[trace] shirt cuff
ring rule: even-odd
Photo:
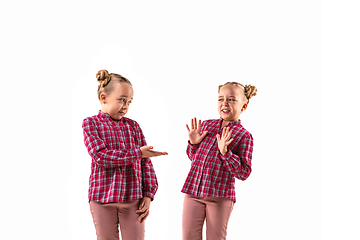
[[[188,144],[190,148],[196,149],[199,145],[201,143],[196,144],[192,144],[191,145],[190,140],[188,140]]]
[[[219,150],[219,152],[220,158],[223,159],[227,159],[231,158],[233,154],[229,148],[227,152],[225,155],[223,155],[221,154]]]
[[[136,160],[141,160],[142,158],[142,154],[140,148],[138,148],[134,150],[136,158]]]
[[[143,197],[147,197],[151,198],[151,201],[155,200],[154,199],[154,194],[150,192],[146,191],[143,193]]]

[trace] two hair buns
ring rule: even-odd
[[[99,83],[99,87],[101,88],[105,86],[110,82],[111,78],[111,76],[107,70],[101,70],[96,74],[96,78]],[[251,99],[251,97],[256,96],[257,90],[258,89],[254,86],[250,85],[245,85],[244,89],[245,91],[245,97],[246,95],[247,99]]]
[[[99,83],[99,87],[101,88],[106,86],[110,81],[111,80],[111,76],[107,70],[101,70],[96,74],[96,78]]]

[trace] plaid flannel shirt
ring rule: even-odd
[[[98,115],[84,119],[82,125],[85,145],[92,159],[91,168],[91,174],[89,180],[89,190],[88,194],[89,200],[92,200],[103,203],[116,202],[125,202],[142,198],[146,196],[153,199],[158,187],[157,180],[153,166],[149,158],[142,158],[140,147],[145,146],[146,142],[142,131],[137,122],[124,117],[120,119],[118,125],[111,119],[109,115],[99,111]]]
[[[214,120],[207,120],[202,123],[201,128],[201,135],[204,131],[208,131],[208,133],[201,143],[194,145],[188,143],[187,154],[191,161],[191,168],[188,175],[182,190],[183,193],[189,194],[200,197],[226,197],[236,202],[235,189],[235,177],[241,180],[246,180],[249,176],[251,172],[251,164],[253,145],[253,139],[251,134],[242,126],[240,121],[230,122],[227,126],[232,131],[231,138],[234,139],[228,147],[228,151],[226,155],[222,155],[219,150],[217,141],[216,134],[221,134],[222,130],[221,128],[222,118]]]

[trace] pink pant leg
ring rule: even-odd
[[[123,203],[99,203],[94,201],[90,201],[90,209],[92,214],[98,240],[119,240],[119,224],[121,229],[122,240],[144,240],[145,222],[140,223],[137,219],[138,215],[134,212],[138,209],[139,204],[139,200],[132,201]]]
[[[230,216],[233,209],[234,203],[231,199],[227,198],[219,197],[204,197],[204,201],[206,204],[206,232],[207,240],[225,240],[227,233],[227,227]]]
[[[182,227],[182,239],[185,240],[201,240],[202,238],[202,230],[204,222],[205,216],[205,205],[200,198],[187,194],[185,194],[183,206]]]
[[[105,203],[107,204],[100,203],[93,201],[89,201],[90,209],[95,227],[97,236],[97,240],[119,240],[118,219],[118,215],[117,210],[116,203]]]
[[[144,239],[145,231],[145,222],[144,220],[141,224],[137,219],[139,215],[135,213],[139,206],[140,200],[136,200],[134,201],[127,202],[125,203],[121,203],[118,210],[119,221],[122,239],[123,240],[142,240]]]

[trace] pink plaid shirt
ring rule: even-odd
[[[125,202],[142,198],[146,196],[153,199],[158,187],[157,180],[153,166],[149,158],[142,158],[140,147],[147,145],[141,129],[137,122],[124,117],[117,124],[111,119],[109,115],[99,111],[98,115],[84,119],[82,125],[85,145],[92,159],[91,168],[91,174],[89,180],[89,190],[88,194],[89,200],[92,200],[103,203],[116,202]]]
[[[184,185],[182,189],[182,193],[190,194],[199,197],[226,197],[236,202],[235,189],[235,177],[241,180],[246,180],[249,176],[251,172],[251,164],[253,145],[253,139],[251,134],[242,126],[240,121],[230,122],[227,126],[232,131],[231,138],[234,139],[228,147],[228,151],[226,155],[222,155],[219,150],[217,141],[216,134],[221,134],[222,130],[221,128],[222,118],[214,120],[207,120],[202,123],[201,130],[201,134],[205,131],[209,132],[200,144],[194,145],[188,143],[187,154],[191,161],[191,168]]]

